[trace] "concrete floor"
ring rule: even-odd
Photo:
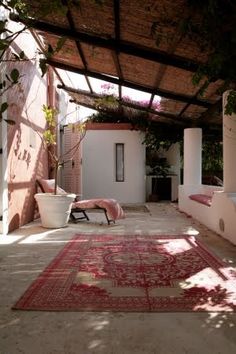
[[[92,233],[133,234],[178,234],[182,233],[194,235],[201,240],[214,252],[231,266],[236,267],[236,247],[178,211],[175,205],[167,203],[148,203],[150,213],[128,212],[126,219],[118,221],[115,225],[108,226],[100,221],[104,220],[104,214],[96,213],[91,214],[91,221],[72,224],[65,228],[54,230],[43,229],[38,221],[32,223],[9,235],[0,237],[0,337],[0,354],[90,354],[94,353],[117,354],[173,354],[205,354],[209,353],[220,354],[236,354],[236,313],[133,313],[57,312],[15,311],[10,309],[31,283],[75,233],[83,232]]]

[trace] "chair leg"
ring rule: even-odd
[[[78,220],[87,219],[88,222],[89,220],[89,219],[88,215],[87,215],[85,210],[81,209],[82,210],[78,209],[75,209],[71,211],[70,217],[74,223],[77,223]],[[75,217],[74,214],[75,213],[83,213],[84,216],[79,217]]]
[[[105,216],[108,224],[109,226],[112,221],[115,225],[115,221],[114,220],[110,220],[108,217],[106,209],[103,209]]]
[[[88,219],[86,220],[89,221],[89,218],[85,210],[82,210],[83,215],[84,213],[84,218]]]

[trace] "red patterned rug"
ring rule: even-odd
[[[176,236],[129,236],[107,235],[92,235],[78,234],[68,243],[50,264],[34,282],[15,305],[12,309],[31,310],[64,311],[143,311],[148,312],[169,311],[236,311],[236,276],[235,272],[209,252],[206,247],[192,237],[182,235]]]

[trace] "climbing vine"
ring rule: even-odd
[[[22,61],[36,60],[36,58],[26,58],[25,54],[23,50],[19,53],[15,53],[11,52],[11,46],[18,36],[32,26],[34,21],[33,18],[39,19],[44,18],[51,14],[65,14],[71,6],[76,7],[80,7],[80,0],[65,0],[67,1],[55,0],[47,1],[43,0],[37,3],[32,3],[31,1],[23,0],[0,0],[0,9],[5,11],[6,15],[4,19],[0,20],[0,65],[7,62],[16,63]],[[22,77],[18,69],[15,67],[8,72],[2,75],[0,81],[0,97],[3,97],[6,92],[11,89],[14,85],[19,84]],[[43,55],[39,60],[39,65],[43,77],[47,70],[47,60],[51,58],[56,53],[60,51],[66,40],[64,36],[57,41],[54,49],[50,44],[42,54]],[[20,30],[13,32],[9,29],[9,20],[16,19],[20,22],[24,23],[24,25]],[[3,99],[0,106],[0,121],[2,120],[3,114],[8,109],[8,103]],[[93,2],[99,5],[103,5],[103,0],[93,0]],[[14,124],[15,122],[9,119],[3,119],[9,124]]]
[[[165,15],[161,22],[154,21],[151,28],[151,33],[156,42],[157,46],[163,41],[171,42],[172,38],[169,38],[165,31],[165,27],[174,28],[177,33],[179,32],[179,42],[185,37],[198,44],[200,51],[207,54],[207,61],[199,65],[198,69],[192,79],[193,84],[197,85],[201,82],[204,82],[201,91],[202,96],[210,83],[220,79],[224,80],[225,84],[221,89],[221,94],[227,89],[235,89],[236,77],[236,20],[236,1],[228,0],[186,0],[185,4],[180,13],[176,14],[179,21],[173,19],[173,12],[166,10]],[[236,97],[234,93],[231,93],[227,107],[228,114],[236,113]]]
[[[230,91],[227,98],[227,102],[225,108],[225,114],[228,115],[233,115],[231,114],[236,113],[236,91],[232,90],[233,91]]]

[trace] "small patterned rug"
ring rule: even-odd
[[[185,235],[171,236],[130,236],[108,235],[93,235],[79,234],[74,236],[42,273],[33,283],[13,307],[13,309],[28,310],[67,311],[117,311],[130,312],[134,311],[147,312],[170,311],[236,311],[236,275],[234,270],[210,253],[208,249],[194,238]]]
[[[142,204],[124,204],[123,206],[122,204],[122,209],[123,209],[125,213],[149,213],[150,211],[146,205]],[[104,211],[103,210],[95,209],[89,209],[91,210],[86,210],[86,212],[91,213],[104,213]]]
[[[122,209],[126,212],[143,213],[148,213],[150,212],[147,206],[143,204],[137,205],[133,204],[135,205],[124,204],[126,205],[122,205]]]

